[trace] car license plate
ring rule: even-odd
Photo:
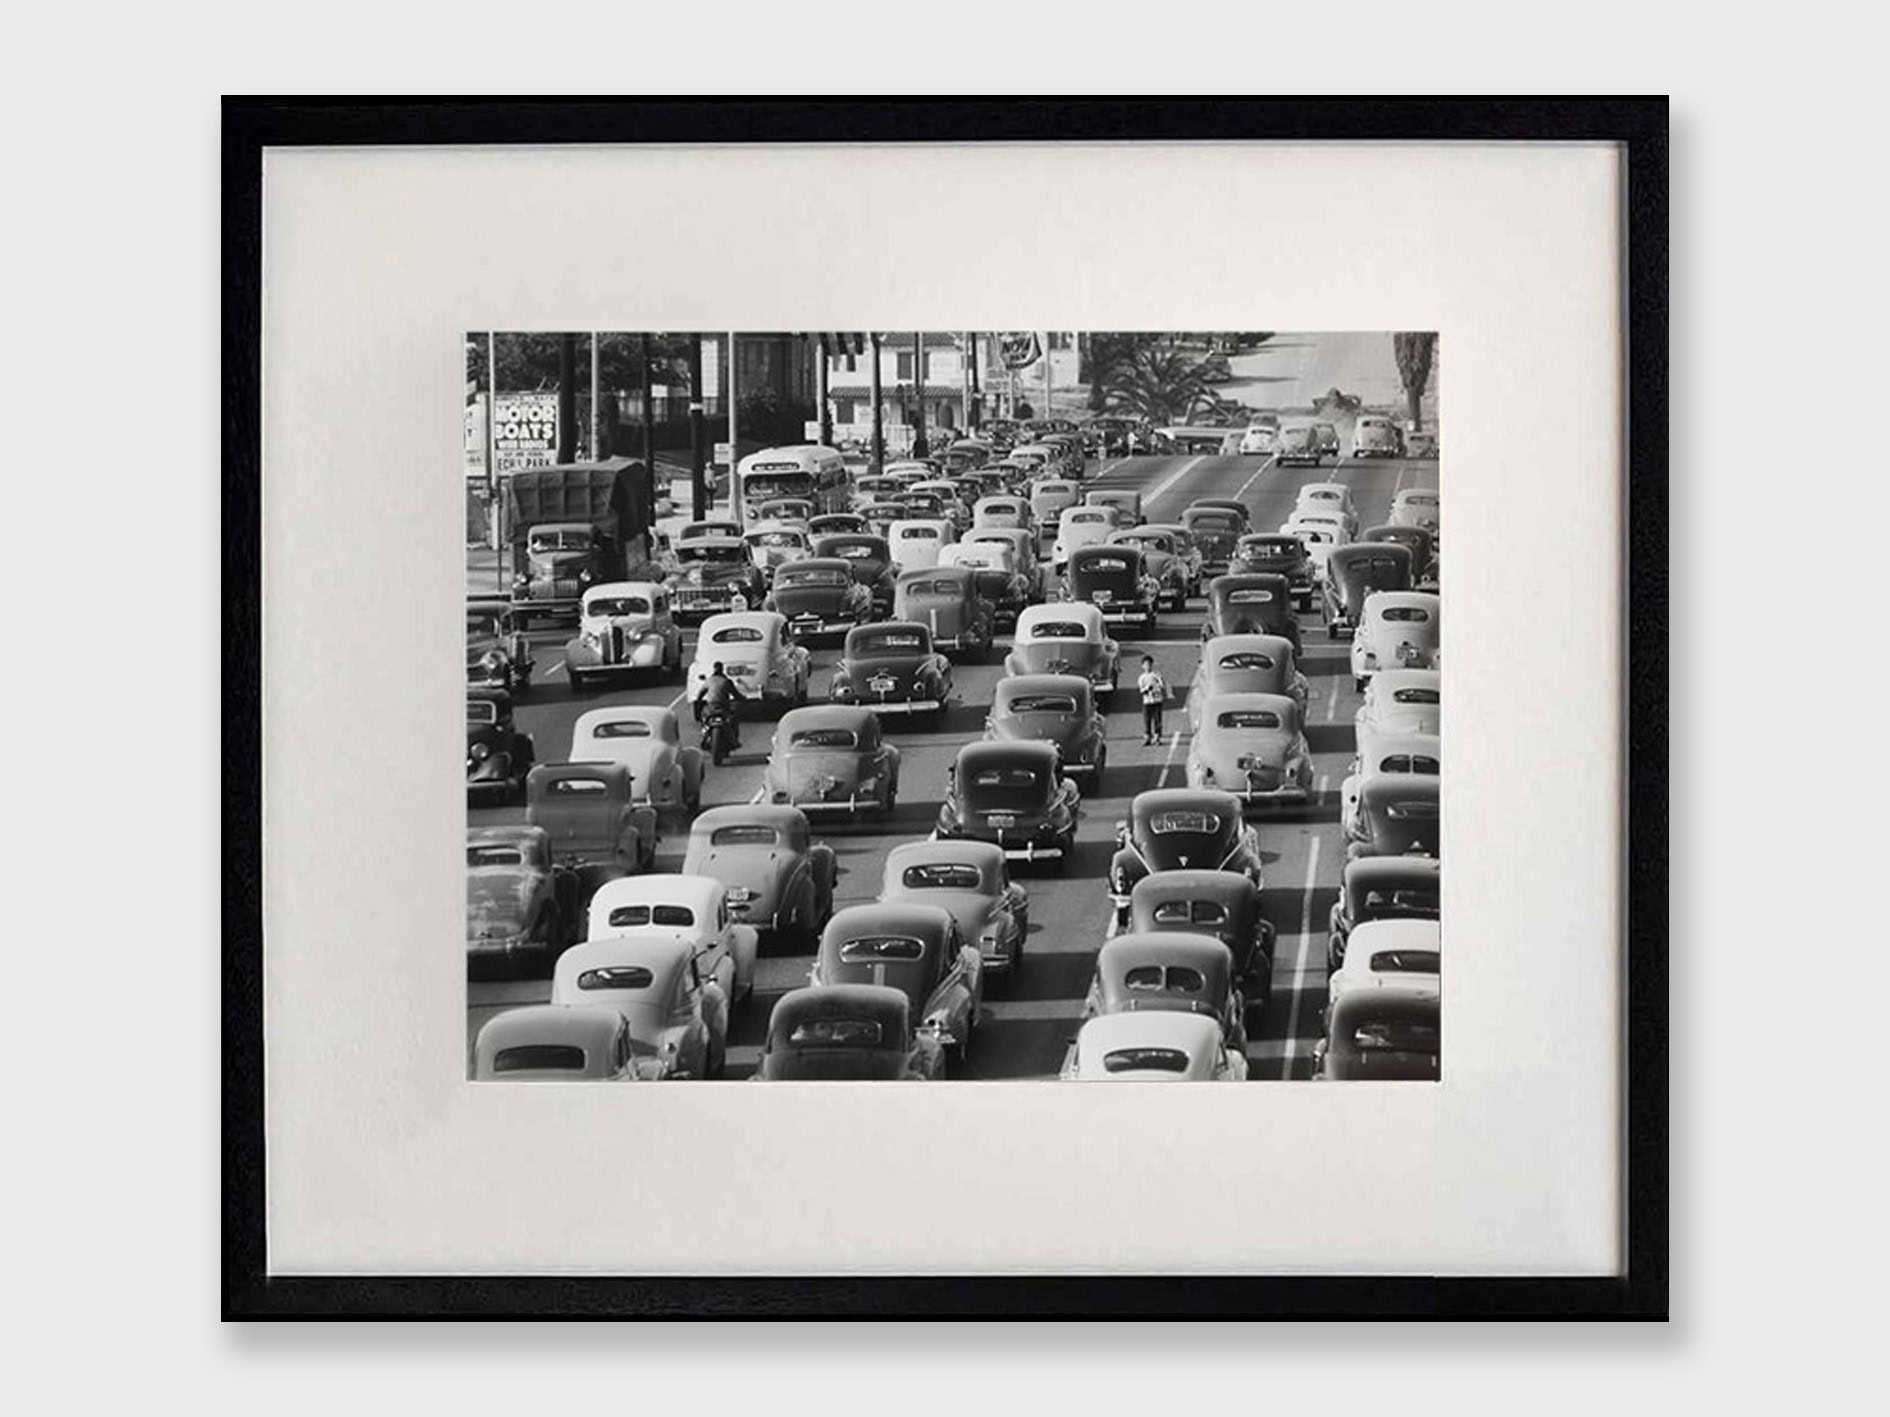
[[[869,680],[869,686],[873,692],[884,694],[891,692],[896,686],[895,681],[888,677],[881,676]]]
[[[1006,828],[1015,826],[1016,818],[1013,814],[995,813],[987,814],[987,822],[991,827]]]

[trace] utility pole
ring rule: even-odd
[[[692,486],[692,515],[694,520],[704,520],[708,514],[707,489],[705,483],[705,448],[704,406],[702,385],[703,347],[701,332],[694,332],[691,337],[689,366],[690,392],[689,412]]]
[[[650,334],[645,333],[640,336],[641,371],[640,406],[642,429],[642,453],[646,468],[655,488],[656,466],[654,442],[654,421],[652,391],[652,343]]]
[[[565,333],[558,336],[558,396],[557,400],[558,424],[556,459],[559,464],[574,462],[576,438],[576,333]]]
[[[505,589],[505,544],[503,536],[503,490],[498,480],[496,464],[496,403],[497,389],[496,334],[489,331],[487,335],[486,385],[485,456],[490,505],[492,542],[494,551],[496,588],[502,593]]]
[[[1038,416],[1045,419],[1052,417],[1051,405],[1052,401],[1052,363],[1050,339],[1050,332],[1045,331],[1043,345],[1044,375],[1043,373],[1044,389],[1043,407]]]
[[[727,427],[729,450],[728,478],[731,507],[738,522],[742,519],[742,508],[738,500],[735,472],[739,460],[737,367],[736,334],[731,331],[728,335],[727,366]]]
[[[590,441],[592,461],[601,461],[606,454],[602,441],[602,419],[599,398],[600,374],[600,363],[599,334],[593,330],[590,335],[590,352],[591,356],[590,377],[591,436]]]
[[[926,429],[925,399],[926,383],[925,358],[922,333],[915,332],[913,336],[915,411],[914,434],[912,453],[913,457],[925,457],[929,451]]]
[[[869,370],[872,416],[871,469],[875,474],[883,470],[885,459],[880,362],[880,335],[876,332],[869,335],[870,366]]]
[[[975,432],[977,425],[973,390],[975,366],[975,350],[972,331],[961,332],[962,361],[961,370],[962,404],[962,423],[967,435]]]
[[[827,334],[823,333],[817,337],[816,356],[816,386],[817,416],[819,423],[819,442],[826,447],[833,444],[833,426],[829,402],[829,369],[830,353]]]

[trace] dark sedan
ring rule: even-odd
[[[1080,793],[1062,775],[1056,746],[1046,742],[976,742],[962,748],[949,774],[946,796],[938,814],[937,835],[942,839],[969,839],[993,842],[1012,860],[1050,862],[1056,870],[1063,870],[1073,849]]]
[[[1211,789],[1177,788],[1145,791],[1134,799],[1129,820],[1117,824],[1117,848],[1108,881],[1119,924],[1127,926],[1133,888],[1142,879],[1160,872],[1186,869],[1232,871],[1246,876],[1258,889],[1264,886],[1262,860],[1256,833],[1246,824],[1240,800],[1229,793]]]
[[[1315,587],[1314,566],[1304,543],[1294,536],[1281,533],[1258,533],[1242,537],[1237,546],[1228,570],[1231,575],[1281,575],[1286,578],[1297,608],[1305,611],[1312,608]]]
[[[862,534],[817,535],[812,544],[813,556],[824,559],[832,558],[844,561],[856,583],[866,587],[870,593],[875,614],[882,616],[890,614],[896,578],[888,542],[882,535]]]
[[[952,692],[952,668],[949,660],[935,650],[929,626],[906,622],[882,622],[858,627],[848,633],[841,660],[833,672],[830,694],[836,704],[857,704],[878,713],[921,716],[936,725]]]
[[[783,614],[796,637],[805,641],[825,635],[842,635],[855,626],[873,619],[872,592],[854,580],[849,562],[840,558],[814,558],[781,565],[775,572],[769,592],[760,608]]]
[[[1432,775],[1396,773],[1371,775],[1360,785],[1358,805],[1347,847],[1347,861],[1383,856],[1440,857],[1440,778]]]
[[[1107,763],[1104,719],[1094,705],[1094,687],[1087,678],[1066,674],[1008,675],[995,686],[993,707],[986,721],[986,738],[993,741],[1043,741],[1056,746],[1062,772],[1067,776],[1084,776],[1092,785],[1100,780]]]

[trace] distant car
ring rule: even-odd
[[[1356,815],[1358,796],[1363,783],[1375,775],[1387,773],[1412,773],[1436,776],[1441,773],[1441,738],[1434,734],[1391,732],[1360,737],[1358,755],[1340,786],[1340,820],[1342,833],[1351,833]]]
[[[1346,844],[1348,862],[1375,856],[1441,856],[1441,835],[1439,777],[1419,774],[1376,774],[1361,782]]]
[[[812,557],[782,565],[776,571],[761,609],[782,614],[797,640],[805,643],[824,636],[842,636],[856,625],[871,621],[875,615],[872,590],[855,580],[852,564],[843,558]]]
[[[1211,696],[1202,706],[1200,726],[1192,736],[1186,768],[1188,785],[1229,791],[1249,807],[1268,802],[1304,802],[1310,797],[1312,778],[1311,754],[1294,700],[1278,694],[1224,693]]]
[[[1244,455],[1270,455],[1276,452],[1278,441],[1278,429],[1263,425],[1249,427],[1241,437],[1239,452]]]
[[[1338,518],[1342,529],[1341,541],[1347,541],[1356,536],[1359,524],[1358,514],[1349,489],[1343,484],[1332,482],[1304,484],[1297,493],[1293,519],[1301,519],[1309,514],[1334,516]]]
[[[1014,569],[1027,583],[1027,603],[1038,601],[1041,578],[1041,562],[1038,543],[1034,533],[1016,528],[975,527],[965,536],[963,545],[974,546],[1000,544],[1011,547]]]
[[[801,952],[810,952],[832,911],[837,859],[831,845],[812,839],[806,814],[791,806],[744,804],[709,808],[693,820],[682,869],[686,875],[712,877],[726,884],[730,916]]]
[[[995,608],[980,592],[975,568],[940,564],[924,569],[902,572],[895,585],[894,616],[901,621],[924,624],[931,630],[933,645],[940,652],[957,655],[963,660],[982,660],[989,655],[995,636]]]
[[[508,1009],[486,1021],[475,1038],[472,1074],[477,1081],[553,1082],[574,1081],[638,1081],[628,1022],[616,1008],[605,1006],[568,1007],[545,1004]]]
[[[804,525],[791,525],[781,522],[765,522],[757,525],[744,534],[743,540],[752,562],[765,580],[770,580],[779,567],[790,562],[804,559],[811,554],[811,539]]]
[[[1058,871],[1065,869],[1074,846],[1080,794],[1074,784],[1062,779],[1056,746],[1042,741],[973,742],[962,747],[949,773],[944,800],[939,810],[935,835],[941,840],[966,839],[990,842],[1000,847],[1008,859],[1032,862],[1045,859]]]
[[[1040,528],[1058,526],[1063,511],[1080,504],[1082,496],[1080,482],[1064,479],[1042,479],[1033,484],[1030,493],[1030,505],[1034,521]]]
[[[1199,730],[1202,706],[1209,698],[1228,693],[1262,693],[1287,695],[1296,705],[1303,724],[1310,685],[1298,666],[1291,642],[1280,636],[1259,634],[1219,635],[1204,644],[1197,674],[1189,689],[1188,708],[1191,729]]]
[[[534,664],[528,638],[517,625],[509,602],[501,599],[469,599],[466,611],[466,654],[468,687],[500,689],[516,697],[529,688]]]
[[[539,523],[529,528],[522,565],[515,566],[511,599],[516,627],[523,633],[534,618],[551,617],[566,619],[575,616],[582,591],[603,576],[608,563],[605,546],[596,527],[587,522]]]
[[[675,549],[676,568],[665,580],[675,617],[685,622],[739,605],[749,609],[759,604],[765,592],[763,577],[749,556],[748,548],[740,538],[718,535],[679,539]]]
[[[903,490],[905,484],[902,479],[889,475],[869,475],[857,479],[853,485],[852,500],[856,513],[868,503],[894,501]]]
[[[1373,415],[1362,415],[1354,421],[1352,433],[1352,455],[1353,459],[1372,458],[1394,458],[1402,455],[1402,439],[1397,427],[1389,418]]]
[[[473,827],[467,834],[467,966],[491,964],[548,970],[558,954],[572,942],[578,930],[575,879],[552,862],[548,838],[542,829],[531,826]]]
[[[1118,528],[1117,514],[1112,507],[1072,506],[1060,513],[1057,532],[1052,551],[1052,567],[1059,575],[1063,572],[1073,552],[1081,547],[1101,545],[1106,542],[1110,533]]]
[[[1384,542],[1355,542],[1335,547],[1328,556],[1322,590],[1323,614],[1329,639],[1355,631],[1365,613],[1370,596],[1387,591],[1410,591],[1413,587],[1412,557],[1406,548]]]
[[[944,1051],[935,1030],[920,1034],[912,1026],[910,1001],[903,991],[883,985],[849,983],[796,989],[780,997],[771,1013],[767,1033],[752,1080],[785,1082],[937,1080],[945,1075]]]
[[[1164,1013],[1127,1013],[1099,1016],[1083,1023],[1062,1078],[1079,1082],[1243,1082],[1248,1072],[1245,1057],[1226,1047],[1216,1021],[1199,1015]]]
[[[988,539],[966,540],[945,548],[941,555],[940,568],[964,568],[969,570],[977,596],[988,604],[993,612],[993,629],[1015,623],[1017,617],[1032,599],[1033,583],[1018,569],[1016,545],[1009,541]]]
[[[725,882],[712,878],[676,873],[650,874],[606,882],[590,899],[586,923],[586,943],[608,938],[677,940],[690,946],[700,978],[719,982],[729,1003],[739,1002],[753,993],[759,940],[759,930],[738,918],[731,908]],[[562,970],[554,981],[554,1001],[558,998],[557,981],[566,977]]]
[[[1189,505],[1190,509],[1227,512],[1235,518],[1239,531],[1244,534],[1251,527],[1251,511],[1244,502],[1237,498],[1194,498]]]
[[[1367,599],[1350,649],[1351,669],[1356,687],[1362,690],[1372,676],[1382,669],[1434,669],[1440,661],[1440,598],[1434,594],[1410,591],[1380,591]]]
[[[589,684],[612,673],[639,672],[650,678],[680,677],[682,670],[682,634],[671,613],[668,589],[658,582],[611,582],[588,589],[581,600],[577,635],[564,645],[565,664],[572,688],[580,692]]]
[[[1137,527],[1143,521],[1142,496],[1140,490],[1120,487],[1106,487],[1092,490],[1085,494],[1083,505],[1114,508],[1117,513],[1117,529],[1127,529]]]
[[[1279,533],[1256,533],[1243,536],[1236,545],[1228,575],[1275,574],[1286,577],[1296,608],[1303,611],[1312,608],[1316,579],[1313,561],[1304,543],[1296,536]]]
[[[889,547],[883,536],[866,534],[817,535],[812,547],[813,555],[821,559],[838,559],[846,563],[855,582],[868,590],[874,616],[881,617],[890,614],[895,576]]]
[[[1323,582],[1330,553],[1340,545],[1342,531],[1336,518],[1319,516],[1306,520],[1294,519],[1280,527],[1280,534],[1292,537],[1302,544],[1311,567],[1314,586]]]
[[[1228,509],[1217,507],[1191,506],[1183,512],[1180,520],[1200,558],[1201,574],[1210,577],[1225,573],[1230,563],[1238,540],[1245,530],[1243,518]]]
[[[1136,624],[1145,635],[1154,631],[1163,588],[1161,581],[1149,572],[1143,553],[1138,547],[1106,544],[1079,546],[1070,552],[1065,572],[1065,592],[1070,602],[1095,604],[1107,624]]]
[[[1093,684],[1086,678],[1075,674],[1007,675],[995,685],[993,706],[986,720],[985,737],[993,741],[1046,741],[1056,746],[1061,770],[1066,776],[1079,776],[1093,786],[1101,781],[1107,762],[1105,718],[1095,709]]]
[[[1339,894],[1328,917],[1327,972],[1337,971],[1345,961],[1350,933],[1363,922],[1382,920],[1438,920],[1440,916],[1440,866],[1435,858],[1400,856],[1353,859],[1344,868]]]
[[[1092,604],[1064,602],[1028,607],[1020,616],[1014,637],[1014,647],[1005,662],[1006,674],[1074,673],[1087,677],[1097,689],[1116,689],[1120,672],[1120,647],[1108,635],[1101,611]]]
[[[1141,879],[1163,871],[1185,869],[1215,869],[1243,874],[1259,889],[1264,890],[1264,869],[1257,834],[1247,825],[1239,799],[1226,791],[1191,788],[1145,790],[1133,799],[1128,819],[1117,824],[1115,853],[1109,873],[1110,892],[1120,925],[1127,923],[1132,891]]]
[[[923,840],[898,845],[887,855],[879,897],[880,904],[914,903],[940,906],[951,913],[963,937],[978,947],[987,989],[998,982],[1014,978],[1022,963],[1029,927],[1027,892],[1010,881],[1003,850],[986,842]]]
[[[1145,526],[1138,526],[1111,533],[1109,545],[1133,548],[1141,552],[1145,574],[1156,582],[1158,607],[1177,612],[1183,611],[1192,589],[1190,569],[1179,553],[1180,539],[1178,533]]]
[[[705,619],[697,640],[694,660],[690,667],[686,692],[692,704],[701,698],[714,664],[719,663],[745,699],[756,703],[799,704],[807,701],[811,658],[807,649],[796,642],[786,618],[778,612],[756,611],[719,614]]]
[[[1166,548],[1183,569],[1187,592],[1190,597],[1199,593],[1203,581],[1202,558],[1186,528],[1176,523],[1145,523],[1130,533],[1138,536],[1161,535],[1166,539]]]
[[[1440,1075],[1440,993],[1434,979],[1414,975],[1371,990],[1350,990],[1327,1009],[1326,1034],[1313,1048],[1313,1076],[1316,1080],[1437,1081]]]
[[[894,564],[898,572],[930,568],[937,565],[942,548],[956,539],[956,533],[951,521],[937,517],[918,519],[907,517],[891,523],[887,533]]]
[[[1318,465],[1324,455],[1317,436],[1311,426],[1301,425],[1284,428],[1278,435],[1273,451],[1277,465],[1283,467],[1291,465]]]
[[[1132,931],[1107,939],[1099,951],[1085,1003],[1085,1018],[1132,1012],[1190,1013],[1216,1020],[1226,1045],[1244,1056],[1247,1046],[1245,1002],[1237,986],[1234,957],[1226,945],[1214,935],[1166,931],[1139,933]]]
[[[837,512],[811,516],[807,522],[807,531],[816,544],[821,538],[831,536],[870,535],[866,518],[855,512]],[[816,545],[815,555],[823,554]]]
[[[744,514],[751,526],[770,523],[793,525],[805,529],[809,520],[814,514],[814,502],[803,498],[768,498],[759,502],[744,505]]]
[[[1438,588],[1439,566],[1431,534],[1422,528],[1414,526],[1394,526],[1387,524],[1364,529],[1359,538],[1362,543],[1386,543],[1402,546],[1409,551],[1413,568],[1413,582],[1410,588],[1435,592]]]
[[[1377,673],[1366,689],[1364,699],[1355,715],[1355,730],[1360,739],[1371,733],[1441,733],[1441,677],[1437,670],[1386,670]]]
[[[936,726],[953,694],[953,671],[949,659],[935,649],[929,627],[917,623],[893,621],[860,626],[848,633],[839,664],[834,668],[829,693],[834,704],[857,704],[879,714],[911,715],[924,718],[930,726]]]
[[[1434,546],[1441,545],[1441,505],[1439,494],[1433,489],[1405,488],[1394,495],[1387,522],[1393,525],[1415,526],[1431,532]]]
[[[971,508],[961,495],[957,483],[942,479],[931,479],[913,484],[908,495],[925,493],[938,498],[940,515],[952,523],[955,533],[962,534],[971,525]]]
[[[1412,433],[1405,439],[1405,457],[1415,459],[1437,459],[1439,455],[1438,440],[1437,435],[1430,433]]]
[[[620,704],[588,711],[578,717],[573,729],[569,760],[575,762],[600,761],[619,763],[630,771],[633,787],[633,801],[688,816],[700,809],[703,771],[702,754],[697,747],[682,743],[676,714],[665,706]]]
[[[1409,919],[1385,919],[1363,922],[1354,929],[1343,966],[1330,974],[1327,981],[1327,1008],[1352,991],[1381,989],[1408,980],[1417,983],[1437,983],[1441,970],[1441,931],[1437,920]]]
[[[1335,425],[1328,422],[1316,422],[1312,427],[1316,445],[1321,456],[1331,455],[1336,461],[1341,455],[1341,442]]]
[[[526,782],[526,821],[545,830],[554,862],[578,872],[581,896],[587,899],[600,883],[624,875],[653,870],[658,841],[658,817],[653,807],[635,802],[630,770],[615,762],[539,764],[531,769]]]
[[[468,798],[497,795],[503,800],[521,799],[535,759],[533,739],[515,726],[512,697],[501,688],[469,689],[467,693],[467,743],[466,774]]]
[[[817,987],[845,984],[872,984],[893,987],[905,995],[919,1035],[929,1035],[944,1052],[946,1074],[963,1072],[972,1034],[983,1011],[983,970],[978,948],[966,941],[952,914],[941,906],[910,903],[858,905],[838,911],[825,928],[809,982]]]
[[[1127,928],[1130,933],[1173,932],[1212,935],[1230,950],[1249,1010],[1249,1029],[1256,1025],[1271,995],[1271,973],[1276,940],[1275,928],[1262,916],[1260,889],[1245,875],[1229,871],[1187,869],[1164,871],[1144,877],[1132,887]]]
[[[821,705],[795,709],[783,716],[774,734],[772,750],[755,803],[795,807],[810,816],[890,816],[897,805],[900,764],[900,749],[883,740],[878,718],[867,708],[839,705]]]
[[[860,505],[859,510],[866,521],[872,534],[883,539],[889,537],[892,526],[906,517],[906,508],[902,502],[895,500],[873,500]]]
[[[1036,525],[1028,498],[1009,495],[992,495],[980,498],[974,507],[972,526],[979,528],[1013,528],[1034,533]]]
[[[1301,646],[1299,623],[1293,608],[1291,587],[1283,575],[1237,575],[1227,574],[1211,580],[1206,590],[1207,611],[1202,623],[1202,639],[1210,639],[1218,636],[1257,633],[1278,635],[1288,640],[1299,653]]]

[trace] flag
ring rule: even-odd
[[[1003,333],[998,336],[1002,359],[1008,369],[1021,369],[1037,362],[1041,356],[1040,340],[1035,332]]]

